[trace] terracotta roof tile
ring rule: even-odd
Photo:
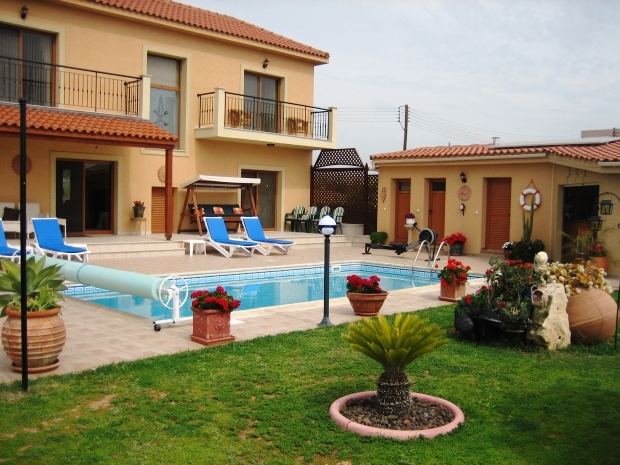
[[[81,0],[122,9],[155,17],[228,35],[251,40],[286,49],[307,54],[325,59],[330,58],[328,53],[290,39],[236,18],[168,0]]]
[[[542,152],[589,161],[604,162],[620,162],[620,139],[609,142],[595,142],[588,144],[545,145],[521,147],[497,147],[490,145],[483,145],[424,147],[401,151],[376,154],[370,157],[372,161],[393,160],[409,160],[462,158],[484,156],[496,156],[500,158],[505,155],[520,155],[533,154]]]
[[[37,107],[27,107],[27,128],[31,130],[47,130],[56,136],[82,134],[97,137],[125,136],[145,141],[169,143],[179,142],[177,137],[148,121],[130,117],[96,114]],[[20,126],[20,113],[19,106],[12,104],[0,104],[0,132],[12,132]]]

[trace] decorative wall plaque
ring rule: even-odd
[[[165,166],[161,166],[158,170],[157,175],[158,179],[161,183],[165,183]]]
[[[12,160],[11,165],[14,172],[19,176],[20,174],[20,155],[16,155]],[[31,171],[32,167],[32,162],[30,158],[26,156],[26,172],[27,174]]]
[[[458,196],[461,201],[466,201],[470,198],[471,194],[471,190],[469,186],[465,185],[462,185],[458,190]]]

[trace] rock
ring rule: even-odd
[[[555,350],[564,348],[570,345],[571,332],[570,332],[568,315],[566,311],[568,300],[563,286],[558,284],[552,284],[544,286],[538,286],[538,290],[547,294],[548,298],[546,305],[534,307],[533,320],[538,326],[532,327],[526,337],[538,345],[545,347],[550,350]]]

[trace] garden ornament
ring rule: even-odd
[[[539,268],[546,265],[548,261],[548,255],[543,251],[537,253],[534,259],[534,268],[537,272]]]

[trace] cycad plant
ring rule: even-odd
[[[417,315],[397,314],[392,326],[384,315],[371,319],[362,319],[354,323],[349,324],[347,332],[343,334],[342,338],[349,342],[352,348],[366,355],[380,363],[384,370],[377,382],[377,396],[380,407],[381,413],[385,415],[404,415],[410,408],[412,403],[410,392],[411,381],[404,372],[405,368],[416,359],[447,343],[446,334],[437,324],[428,324],[428,319],[422,319]]]

